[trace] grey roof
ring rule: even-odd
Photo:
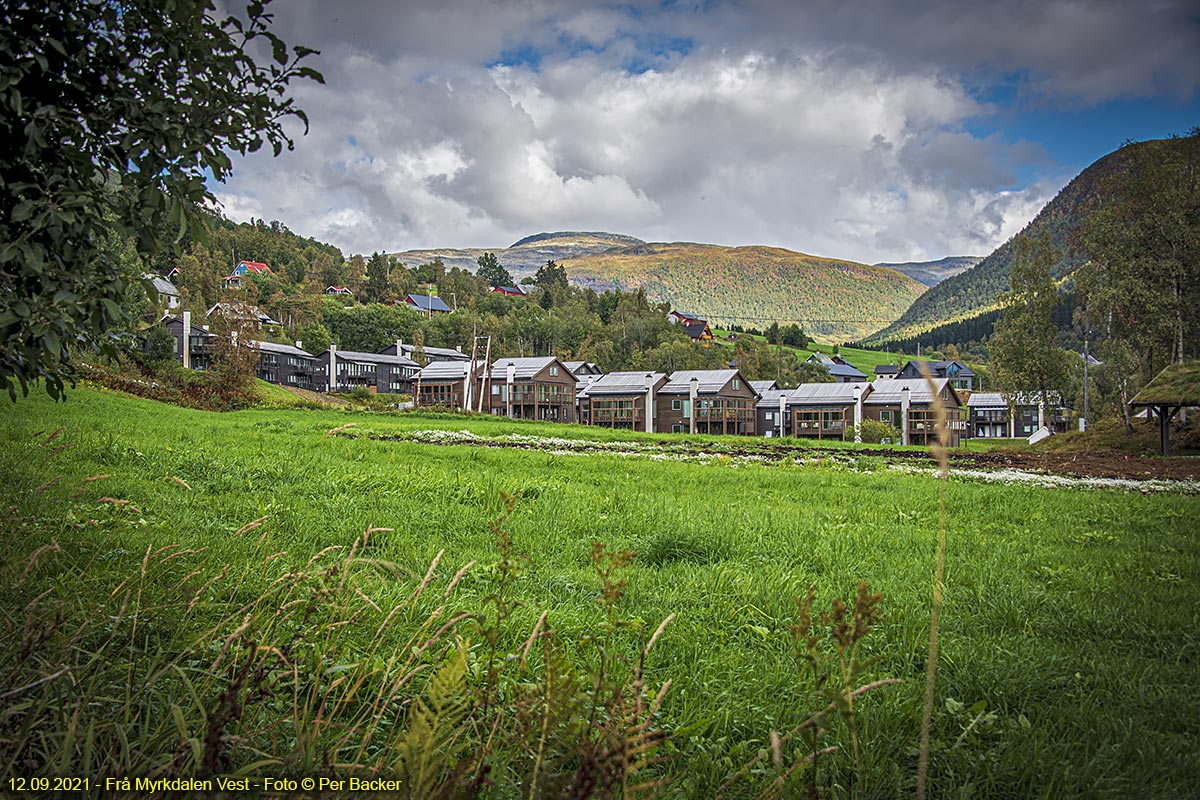
[[[313,355],[299,348],[285,344],[262,341],[256,341],[255,344],[261,352],[275,353],[285,355],[298,356],[312,358]]]
[[[470,369],[470,362],[458,361],[435,361],[422,368],[418,373],[420,381],[429,383],[462,380],[466,378]],[[482,366],[478,365],[477,370]]]
[[[859,378],[864,380],[868,377],[849,362],[839,358],[835,359],[823,353],[812,353],[806,362],[818,364],[824,367],[833,375],[837,377],[844,377]]]
[[[426,357],[431,359],[435,358],[445,360],[470,361],[470,356],[456,349],[425,346],[423,349]],[[402,346],[404,356],[411,357],[415,347],[411,344],[405,342]],[[378,352],[385,355],[396,355],[396,345],[392,344]]]
[[[778,410],[779,405],[779,398],[790,396],[791,390],[771,388],[769,389],[758,390],[761,396],[757,404],[758,408]],[[769,382],[751,382],[754,383],[767,383]],[[769,383],[774,383],[774,380]]]
[[[595,363],[584,361],[564,361],[563,364],[574,374],[578,376],[588,374],[599,375],[604,374]]]
[[[892,364],[883,364],[875,366],[874,371],[875,375],[893,375],[899,373],[899,368]]]
[[[960,367],[959,376],[964,377],[974,377],[975,373],[967,366],[963,362],[955,360],[944,360],[942,361],[933,362],[932,366],[939,372],[948,369],[951,364],[956,364]]]
[[[420,366],[414,361],[406,357],[376,353],[367,353],[337,349],[336,354],[337,360],[348,360],[362,363],[385,364],[408,366]],[[326,350],[321,355],[330,352]]]
[[[192,336],[212,337],[216,335],[205,329],[192,323],[190,334]],[[164,325],[176,322],[178,322],[182,331],[182,318],[170,315],[165,315],[161,321]]]
[[[664,373],[645,371],[630,371],[609,373],[599,377],[589,386],[582,390],[582,394],[587,396],[644,394],[646,390],[646,381],[650,377],[655,385],[667,377]]]
[[[509,363],[515,366],[515,380],[529,380],[548,366],[558,360],[552,356],[540,357],[508,358],[499,359],[492,364],[492,380],[507,380],[507,370]]]
[[[703,320],[695,320],[697,321],[683,324],[683,327],[690,338],[697,339],[703,335],[708,327],[707,322]]]
[[[430,310],[440,312],[449,312],[452,310],[440,297],[417,294],[408,294],[406,297],[406,302],[411,305],[415,306],[417,310],[424,311]]]
[[[874,390],[864,402],[868,405],[900,404],[902,399],[902,391],[906,386],[909,390],[909,399],[912,404],[927,404],[932,402],[933,395],[925,378],[898,378],[872,384]],[[934,377],[933,382],[939,395],[947,383],[947,379]]]
[[[750,385],[758,392],[761,394],[766,391],[779,389],[777,381],[773,380],[760,380],[758,381],[749,381]]]
[[[732,378],[741,376],[737,369],[726,369],[724,370],[681,370],[671,374],[669,382],[659,391],[663,394],[679,394],[686,395],[690,393],[690,382],[692,377],[696,377],[698,381],[698,394],[718,394]]]
[[[1002,392],[973,392],[968,399],[967,404],[968,408],[1008,408],[1009,404]],[[1027,393],[1016,393],[1012,398],[1015,406],[1036,406],[1041,402],[1037,394]],[[1057,392],[1049,392],[1049,400],[1053,403],[1062,402]]]
[[[178,289],[168,280],[160,276],[154,275],[149,276],[153,287],[156,292],[161,295],[179,297]]]
[[[280,325],[281,323],[273,319],[258,307],[253,305],[250,305],[245,308],[262,324]],[[227,315],[234,310],[234,304],[225,302],[218,302],[208,309],[205,316],[211,316],[215,311],[219,311],[223,314]]]
[[[855,383],[807,383],[801,384],[790,393],[788,404],[800,406],[843,405],[854,403],[856,388],[861,391],[864,398],[870,397],[877,390],[871,384]]]

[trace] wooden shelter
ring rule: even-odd
[[[1152,408],[1159,419],[1161,455],[1169,455],[1169,422],[1184,407],[1200,406],[1200,361],[1191,361],[1171,364],[1162,371],[1130,401],[1130,407]]]

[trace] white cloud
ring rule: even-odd
[[[861,261],[900,261],[964,253],[985,254],[1025,224],[1065,181],[1036,144],[973,134],[971,124],[994,112],[971,88],[979,69],[1027,65],[1033,90],[1091,98],[1156,81],[1182,85],[1157,56],[1099,64],[1093,51],[1055,33],[1072,24],[1103,43],[1122,32],[1120,6],[1107,4],[1081,18],[1077,4],[1050,2],[965,14],[958,3],[927,10],[878,5],[878,18],[849,13],[846,6],[756,2],[696,14],[686,9],[600,8],[574,2],[402,4],[405,12],[312,4],[306,17],[295,2],[281,31],[291,40],[323,46],[327,86],[301,86],[296,98],[312,119],[312,132],[281,158],[249,156],[218,194],[230,216],[278,218],[293,230],[333,242],[350,253],[432,246],[502,246],[533,232],[566,229],[610,230],[649,239],[768,244]],[[1124,31],[1134,43],[1164,29],[1169,3]],[[487,67],[500,52],[526,46],[537,64]],[[1192,64],[1175,37],[1165,39],[1158,52]],[[690,40],[686,54],[660,42],[671,35]],[[1054,177],[1031,181],[1031,164]]]

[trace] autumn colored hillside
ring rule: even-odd
[[[847,261],[817,257],[780,248],[760,246],[733,247],[688,243],[658,243],[636,245],[568,259],[561,262],[574,284],[597,289],[643,290],[651,300],[670,302],[677,309],[699,314],[722,326],[800,323],[807,333],[827,341],[842,341],[858,338],[897,319],[925,289],[922,284],[894,270]]]

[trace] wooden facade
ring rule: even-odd
[[[494,415],[525,419],[532,419],[570,423],[576,419],[576,378],[559,359],[552,357],[503,359],[495,361],[486,380],[487,385],[484,397],[484,409]]]
[[[657,395],[658,431],[663,432],[691,432],[693,413],[695,413],[695,433],[711,434],[756,435],[756,406],[760,396],[737,369],[723,370],[692,370],[673,373],[670,380]],[[691,380],[697,379],[696,408],[692,408]]]

